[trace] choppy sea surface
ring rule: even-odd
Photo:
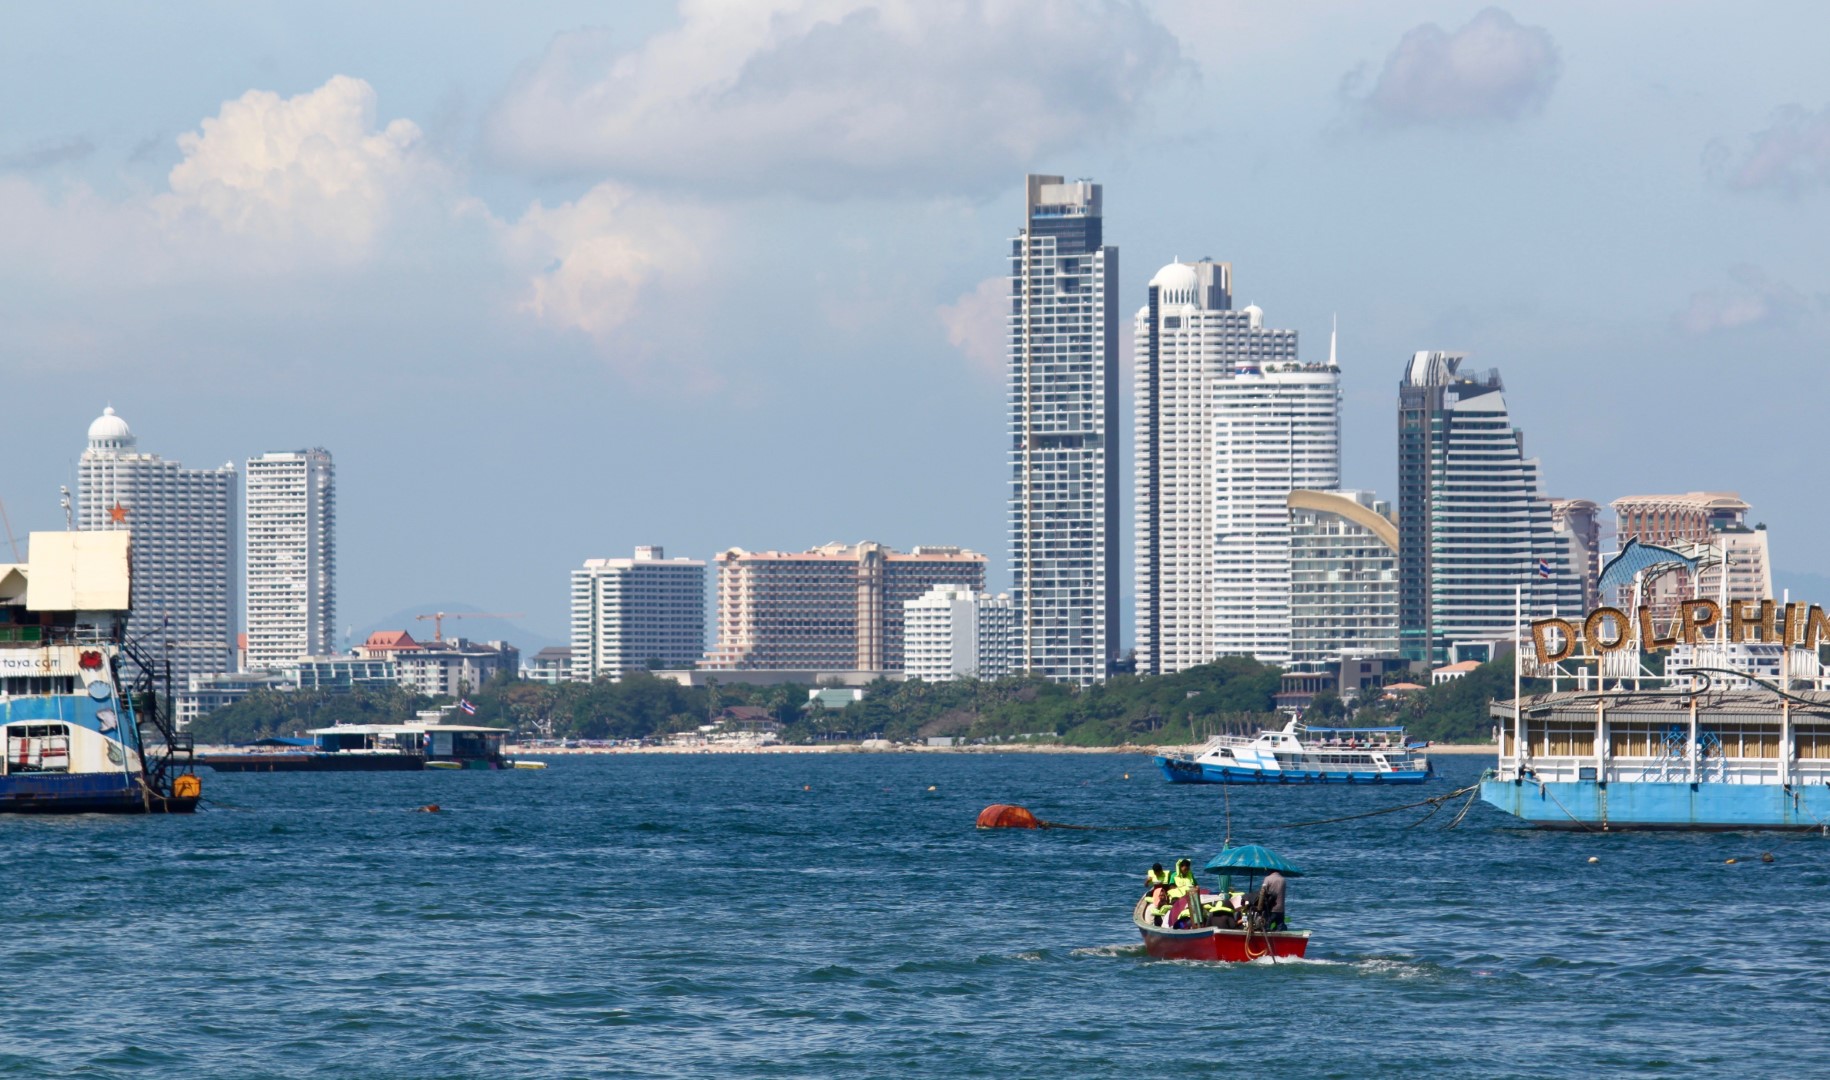
[[[560,757],[544,772],[203,776],[210,810],[193,818],[0,818],[0,956],[4,965],[0,1075],[113,1077],[1004,1076],[1804,1076],[1830,1073],[1830,841],[1820,836],[1545,833],[1477,804],[1459,830],[1443,830],[1455,806],[1412,828],[1424,809],[1296,830],[1276,826],[1394,806],[1473,782],[1487,758],[1441,757],[1438,780],[1424,787],[1266,789],[1169,786],[1139,757],[1108,755],[845,755]],[[1315,931],[1306,961],[1224,966],[1149,960],[1128,919],[1146,866],[1186,853],[1201,862],[1221,846],[1229,805],[1234,842],[1266,842],[1307,871],[1289,887],[1291,922]],[[1086,825],[1169,825],[1165,831],[977,832],[975,813],[991,802],[1020,802],[1047,820]]]

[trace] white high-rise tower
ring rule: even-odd
[[[1150,282],[1148,303],[1136,316],[1136,426],[1137,647],[1139,673],[1170,673],[1226,655],[1246,655],[1277,664],[1290,660],[1290,538],[1287,501],[1290,490],[1339,486],[1339,388],[1332,348],[1329,364],[1301,364],[1294,331],[1265,328],[1259,307],[1231,310],[1231,266],[1206,260],[1166,265]]]
[[[261,670],[308,657],[335,654],[335,484],[331,454],[321,449],[267,453],[248,460],[246,477],[247,665],[250,670]]]
[[[1088,181],[1064,182],[1061,177],[1029,175],[1026,182],[1025,225],[1010,247],[1011,314],[1009,318],[1010,545],[1017,638],[1012,667],[1052,679],[1085,684],[1104,679],[1118,647],[1118,403],[1116,314],[1118,248],[1103,244],[1102,188]]]
[[[232,671],[234,652],[232,621],[236,588],[233,531],[237,473],[232,464],[211,470],[192,470],[140,450],[128,424],[110,407],[88,427],[88,444],[79,462],[77,526],[83,530],[130,530],[133,606],[127,636],[141,641],[155,658],[170,660],[174,691],[187,686],[189,675]]]

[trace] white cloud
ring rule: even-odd
[[[670,282],[688,286],[699,275],[712,218],[689,208],[663,204],[612,183],[598,184],[579,199],[550,208],[536,201],[516,222],[492,221],[511,266],[524,283],[517,310],[554,329],[583,332],[601,346],[611,345],[616,334],[637,315],[640,302],[650,287]],[[631,374],[640,366],[627,353],[612,350],[608,354]]]
[[[1000,276],[987,279],[949,305],[943,305],[936,309],[936,314],[946,331],[949,343],[963,354],[980,373],[996,378],[1002,378],[1008,362],[1009,279]]]
[[[864,193],[951,192],[1010,184],[1012,175],[1097,139],[1124,132],[1138,121],[1150,91],[1183,69],[1175,37],[1135,5],[1106,0],[778,0],[744,5],[687,0],[679,27],[623,52],[601,31],[561,34],[543,55],[522,70],[486,122],[486,143],[499,160],[536,173],[610,175],[625,180],[687,185],[711,195],[776,189],[825,197]]]
[[[1707,168],[1718,181],[1738,190],[1775,190],[1792,197],[1816,188],[1830,186],[1830,106],[1816,112],[1792,104],[1775,112],[1771,126],[1744,139],[1738,147],[1720,139],[1712,142],[1704,154]]]
[[[443,169],[417,151],[422,135],[414,122],[399,118],[377,129],[375,91],[365,80],[338,75],[315,90],[286,99],[269,91],[251,90],[202,122],[200,131],[178,136],[182,159],[169,174],[169,192],[156,199],[155,208],[169,226],[180,229],[202,226],[260,244],[350,260],[366,257],[398,198],[438,183]]]
[[[87,189],[0,171],[0,235],[8,239],[0,279],[27,286],[49,279],[89,304],[102,295],[112,308],[131,298],[153,298],[177,283],[225,300],[252,284],[262,296],[282,298],[289,289],[351,288],[384,297],[401,274],[423,276],[428,260],[465,259],[455,274],[478,290],[471,302],[487,306],[493,294],[503,314],[525,316],[553,330],[583,332],[622,371],[637,369],[617,338],[657,287],[697,272],[714,217],[687,205],[664,205],[613,184],[598,185],[576,200],[550,207],[536,202],[516,219],[500,220],[460,191],[453,171],[423,146],[419,127],[408,119],[378,122],[375,91],[364,80],[338,75],[314,90],[289,97],[251,89],[177,139],[181,155],[163,191],[111,200]],[[154,299],[142,309],[163,310]]]
[[[374,90],[363,80],[338,75],[317,89],[287,99],[267,91],[249,91],[177,139],[182,156],[169,175],[165,191],[110,200],[81,185],[58,189],[40,185],[17,173],[0,175],[0,222],[18,265],[35,264],[52,274],[147,282],[257,274],[262,276],[352,265],[370,257],[384,228],[404,205],[422,199],[437,205],[449,198],[447,170],[417,150],[418,128],[406,119],[376,127]]]
[[[1343,79],[1343,90],[1354,118],[1369,127],[1426,126],[1464,126],[1514,121],[1541,108],[1559,77],[1561,64],[1554,40],[1545,28],[1522,26],[1508,13],[1494,6],[1481,11],[1466,25],[1450,33],[1432,22],[1408,30],[1388,57],[1371,88],[1362,94],[1363,68]]]
[[[1771,278],[1757,266],[1742,264],[1730,268],[1729,275],[1735,284],[1732,288],[1699,291],[1692,294],[1684,307],[1674,317],[1675,324],[1684,333],[1695,336],[1754,327],[1763,324],[1784,324],[1824,304],[1823,298],[1813,300],[1789,284]]]

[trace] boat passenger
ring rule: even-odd
[[[1146,885],[1147,891],[1156,886],[1169,884],[1170,876],[1160,862],[1153,865],[1146,875]]]
[[[1258,906],[1265,919],[1264,928],[1268,931],[1288,929],[1285,917],[1285,899],[1286,879],[1280,872],[1273,870],[1266,875],[1258,900]]]
[[[1171,902],[1168,895],[1168,887],[1163,884],[1156,884],[1147,896],[1145,913],[1146,919],[1154,925],[1163,926],[1171,910]]]
[[[1182,887],[1192,890],[1197,887],[1192,870],[1192,861],[1186,857],[1177,861],[1174,874],[1170,881],[1171,886]]]

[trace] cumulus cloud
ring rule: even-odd
[[[943,305],[936,309],[937,317],[945,329],[949,343],[963,354],[977,371],[995,378],[1002,378],[1008,362],[1007,340],[1009,335],[1010,279],[999,276],[985,279],[950,305]]]
[[[1453,33],[1432,22],[1406,31],[1368,90],[1364,89],[1365,69],[1358,69],[1344,78],[1342,90],[1353,118],[1368,127],[1465,126],[1511,122],[1542,108],[1557,80],[1561,64],[1554,41],[1546,29],[1521,25],[1508,13],[1496,7],[1483,10]]]
[[[665,205],[618,185],[604,182],[576,200],[550,208],[536,201],[517,221],[493,221],[502,246],[526,285],[518,303],[518,311],[553,329],[581,331],[603,346],[636,315],[645,290],[668,281],[688,281],[701,267],[708,216]]]
[[[1770,190],[1794,197],[1815,188],[1830,186],[1830,105],[1816,112],[1792,104],[1775,112],[1771,126],[1735,143],[1721,139],[1711,142],[1705,153],[1705,166],[1717,181],[1737,190]]]
[[[377,127],[374,91],[365,81],[338,75],[317,89],[288,98],[256,90],[223,104],[218,113],[176,140],[181,156],[160,192],[110,200],[83,185],[38,184],[18,169],[0,170],[0,222],[16,262],[37,266],[47,273],[146,281],[249,274],[268,275],[357,264],[372,254],[381,232],[401,207],[429,196],[446,201],[444,168],[417,150],[418,128],[404,119]]]
[[[1673,318],[1678,329],[1693,337],[1769,324],[1784,324],[1825,305],[1825,297],[1813,299],[1787,283],[1773,279],[1757,266],[1741,264],[1731,268],[1728,274],[1735,284],[1729,288],[1699,291],[1692,294],[1685,305]]]
[[[594,30],[563,34],[520,73],[486,120],[485,143],[497,160],[542,175],[607,174],[624,180],[686,185],[711,194],[775,189],[826,198],[863,193],[980,190],[1065,151],[1133,126],[1152,90],[1183,69],[1176,38],[1135,5],[1111,0],[773,0],[747,5],[687,0],[680,25],[632,50],[619,50],[608,35]]]
[[[181,228],[202,224],[257,243],[308,248],[340,258],[359,259],[368,253],[396,200],[436,180],[439,166],[416,151],[422,135],[412,120],[396,119],[377,129],[375,91],[365,80],[337,75],[315,90],[288,98],[255,89],[224,105],[197,130],[177,137],[182,159],[169,173],[169,192],[157,198],[155,209],[170,226]]]

